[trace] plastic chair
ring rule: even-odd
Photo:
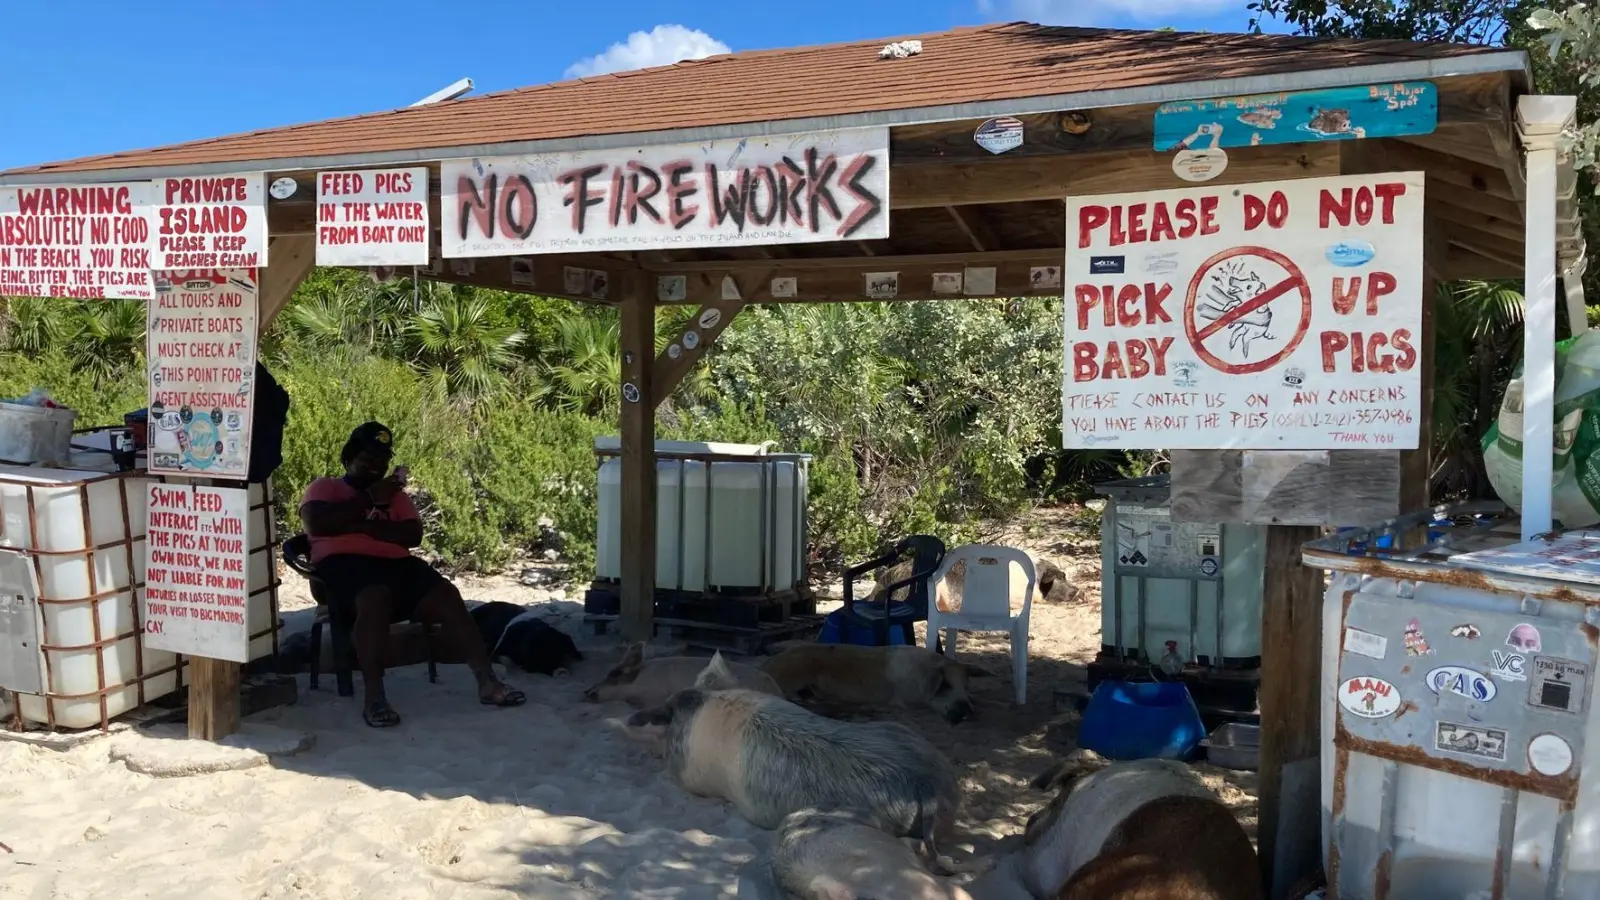
[[[1009,634],[1016,702],[1020,706],[1026,702],[1027,656],[1031,602],[1036,589],[1036,573],[1031,557],[1017,548],[989,545],[965,545],[949,552],[926,587],[929,633],[942,631],[947,648],[942,652],[955,657],[958,631],[985,632],[1004,632]],[[938,609],[935,597],[938,586],[958,562],[966,562],[960,612],[945,612]],[[1024,600],[1020,613],[1014,617],[1009,610],[1014,562],[1026,578]]]
[[[310,561],[310,543],[307,535],[301,533],[284,542],[281,549],[283,559],[286,565],[306,578],[316,607],[310,636],[308,689],[316,690],[319,686],[322,629],[326,625],[331,628],[330,638],[337,694],[342,697],[354,696],[353,673],[356,661],[353,638],[353,630],[356,613],[352,598],[335,598],[340,602],[330,602],[326,585],[316,574],[315,567]],[[436,627],[423,624],[426,639],[429,683],[437,683],[437,664],[433,638],[439,632]]]
[[[890,628],[896,626],[900,628],[906,645],[916,645],[914,623],[928,619],[928,580],[938,569],[945,555],[945,546],[939,538],[927,535],[913,535],[899,541],[889,553],[845,570],[843,607],[835,613],[841,618],[839,632],[849,634],[851,625],[872,631],[875,646],[890,644]],[[912,571],[908,577],[884,587],[881,600],[855,600],[854,582],[863,575],[902,562],[908,558],[912,560]],[[903,590],[907,599],[899,602],[891,599]]]

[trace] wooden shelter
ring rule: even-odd
[[[1030,284],[1030,266],[1061,265],[1066,227],[1063,197],[1181,187],[1169,153],[1154,149],[1153,120],[1158,105],[1174,101],[1428,81],[1437,86],[1438,125],[1431,133],[1397,139],[1321,140],[1234,149],[1216,184],[1239,184],[1330,175],[1425,171],[1427,281],[1518,276],[1524,263],[1523,180],[1513,110],[1532,82],[1526,54],[1497,48],[1277,36],[1109,31],[1011,23],[920,35],[921,51],[899,59],[879,56],[888,39],[742,53],[365,115],[0,172],[0,186],[83,183],[249,171],[301,182],[291,199],[269,201],[270,263],[263,275],[261,322],[269,322],[314,264],[315,174],[321,170],[410,164],[430,167],[437,225],[440,159],[605,149],[868,127],[890,128],[889,238],[806,244],[533,256],[531,288],[504,257],[478,259],[470,274],[452,274],[448,259],[423,277],[618,306],[622,322],[623,378],[650,401],[622,404],[623,635],[633,640],[651,635],[656,519],[653,411],[746,303],[866,300],[864,273],[898,271],[898,300],[952,299],[931,289],[934,273],[964,266],[993,266],[996,298],[1058,293]],[[1318,534],[1313,527],[1270,528],[1263,644],[1261,852],[1279,884],[1316,866],[1321,574],[1298,565],[1301,545]],[[699,345],[674,358],[654,353],[658,277],[685,275],[683,303],[721,310]],[[1423,448],[1399,454],[1404,509],[1427,503],[1429,367],[1424,365]],[[1023,122],[1023,143],[997,155],[973,140],[980,123],[1004,115]],[[605,298],[567,290],[566,266],[607,272]],[[1423,359],[1431,362],[1431,288],[1424,291]],[[772,297],[772,278],[796,278],[794,297]],[[736,283],[738,299],[723,299],[726,278]]]

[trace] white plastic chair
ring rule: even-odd
[[[1036,574],[1032,560],[1026,553],[1016,548],[991,545],[965,545],[949,551],[928,584],[928,631],[931,636],[944,632],[944,654],[955,657],[957,631],[1004,632],[1009,635],[1017,705],[1025,704],[1030,611],[1036,583]],[[963,560],[966,564],[959,613],[938,610],[937,589],[954,565]],[[1009,609],[1013,576],[1018,568],[1027,580],[1021,612],[1014,617]]]

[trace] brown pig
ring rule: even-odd
[[[622,659],[602,680],[585,691],[583,698],[586,702],[604,702],[619,700],[636,707],[649,708],[663,705],[668,697],[680,690],[695,686],[696,680],[708,667],[708,659],[684,656],[644,658],[644,645],[641,641],[630,646]],[[714,658],[720,661],[735,682],[732,686],[778,695],[782,693],[775,681],[755,667],[723,660],[719,652]]]

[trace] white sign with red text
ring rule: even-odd
[[[149,399],[148,469],[151,474],[201,475],[244,480],[248,473],[258,297],[256,269],[154,271],[156,295],[147,308],[147,358]]]
[[[1356,448],[1400,450],[1418,447],[1421,404],[1420,331],[1423,296],[1423,173],[1390,173],[1068,199],[1062,437],[1066,448],[1315,450]]]
[[[258,173],[156,179],[153,183],[154,193],[150,227],[151,269],[196,269],[257,268],[266,266],[268,237],[265,174]]]
[[[152,482],[148,485],[145,584],[141,597],[145,648],[242,663],[249,662],[248,589],[248,490]]]
[[[446,160],[441,165],[442,254],[446,257],[480,257],[547,253],[692,248],[880,239],[889,236],[889,129],[880,127],[685,144],[513,156]]]
[[[153,194],[149,181],[107,184],[0,188],[0,296],[149,299],[153,294],[149,271],[150,206]]]
[[[317,225],[316,264],[322,266],[427,266],[429,257],[428,169],[412,168],[322,172],[317,175]]]

